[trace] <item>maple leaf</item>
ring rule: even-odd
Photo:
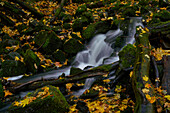
[[[164,97],[168,99],[170,102],[170,95],[165,95]]]
[[[10,90],[4,90],[5,96],[4,97],[8,96],[9,95],[14,95],[10,92],[8,91]]]
[[[67,82],[66,87],[70,92],[70,88],[71,88],[73,84],[72,83],[68,83]]]
[[[21,104],[17,101],[16,101],[12,104],[15,106],[19,106]]]
[[[130,75],[130,79],[132,77],[133,73],[133,71],[131,71],[129,77]]]
[[[148,81],[149,78],[145,75],[146,76],[142,77],[144,81]]]
[[[28,104],[30,103],[30,99],[28,98],[25,99],[20,101],[20,105],[23,107],[24,107]]]
[[[146,83],[145,86],[146,88],[150,88],[151,86],[151,84]]]

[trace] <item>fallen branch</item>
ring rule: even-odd
[[[87,70],[89,71],[85,71],[77,74],[71,77],[69,77],[69,76],[62,79],[55,79],[51,80],[47,79],[39,79],[32,81],[30,81],[28,82],[15,87],[9,87],[8,89],[13,93],[17,93],[21,91],[28,90],[34,90],[38,88],[42,87],[46,85],[52,85],[56,86],[68,83],[72,83],[77,81],[80,80],[88,78],[97,76],[101,76],[108,73],[108,72],[97,70]]]

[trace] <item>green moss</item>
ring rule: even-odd
[[[70,75],[78,74],[79,73],[84,71],[79,68],[71,67],[70,71]]]
[[[114,46],[115,48],[118,47],[120,47],[118,48],[122,47],[125,42],[123,37],[120,36],[116,38],[116,41]]]
[[[24,61],[27,67],[28,67],[28,71],[33,72],[31,73],[36,73],[38,68],[40,65],[40,60],[37,56],[32,50],[28,49],[25,54],[24,59]]]
[[[72,28],[70,27],[72,26],[68,23],[64,23],[63,26],[63,28],[68,29]]]
[[[85,30],[84,30],[82,35],[83,37],[83,38],[87,39],[87,40],[92,38],[95,34],[94,33],[96,29],[95,28],[95,24],[90,24],[90,26],[89,24]]]
[[[123,48],[119,53],[118,56],[119,54],[120,63],[120,67],[124,69],[124,68],[128,68],[132,66],[134,66],[136,53],[136,49],[133,45],[129,44]]]
[[[51,54],[56,50],[60,48],[61,48],[62,44],[62,42],[59,37],[57,37],[55,32],[51,31],[53,32],[46,31],[43,31],[39,32],[39,33],[35,38],[35,43],[39,46],[41,47],[43,53],[50,54]]]
[[[87,11],[87,9],[86,5],[81,5],[81,7],[80,5],[76,11],[76,14],[74,15],[78,16],[82,14],[82,13]]]
[[[69,107],[69,106],[65,98],[60,91],[56,87],[52,86],[46,86],[44,87],[49,87],[49,92],[51,96],[48,96],[42,99],[40,98],[43,96],[41,96],[29,104],[24,107],[22,107],[18,106],[18,107],[13,105],[9,107],[9,113],[64,113],[68,111]],[[41,88],[38,89],[32,93],[27,94],[27,97],[36,97],[38,94],[38,92],[42,92],[45,90]]]
[[[7,60],[3,62],[2,63],[2,68],[1,66],[2,70],[2,76],[6,77],[5,76],[7,77],[10,76],[15,76],[23,74],[26,72],[26,68],[23,62],[19,61],[11,60]]]
[[[169,11],[165,10],[162,11],[153,15],[155,16],[152,18],[158,18],[162,21],[169,21],[170,19],[170,15]]]
[[[63,63],[64,63],[66,59],[65,56],[64,52],[60,50],[56,50],[52,55],[56,62],[57,61]]]
[[[75,39],[74,40],[73,38],[69,40],[64,43],[64,51],[67,53],[76,53],[82,50],[84,47],[80,42],[79,40]]]

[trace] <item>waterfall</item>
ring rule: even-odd
[[[105,34],[100,34],[95,36],[86,47],[87,49],[82,51],[78,53],[77,54],[73,63],[72,64],[73,67],[77,67],[78,68],[83,69],[88,66],[92,66],[94,67],[98,66],[102,64],[109,64],[119,60],[118,54],[118,50],[116,53],[114,50],[111,46],[115,41],[117,37],[122,35],[123,33],[123,31],[119,28],[116,30],[111,30],[109,31]],[[63,73],[65,73],[66,76],[69,75],[71,66],[70,66],[63,69],[56,70],[45,73],[39,74],[25,78],[20,78],[22,77],[20,76],[16,77],[12,77],[9,79],[14,80],[19,79],[16,81],[22,83],[37,79],[44,78],[57,78]],[[143,27],[142,23],[141,21],[142,17],[131,17],[128,29],[128,36],[126,39],[126,44],[131,43],[129,44],[133,44],[135,41],[134,36],[136,32],[136,26],[140,26],[139,25]],[[95,80],[94,78],[88,78],[86,80],[84,88],[74,94],[80,96],[86,89],[89,89]],[[115,55],[111,56],[111,55],[114,51],[115,53]]]

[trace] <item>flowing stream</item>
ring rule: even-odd
[[[117,30],[111,30],[109,31],[105,34],[100,34],[95,36],[86,47],[87,49],[77,53],[76,57],[73,63],[72,64],[73,67],[76,67],[82,69],[86,68],[88,66],[96,67],[102,64],[109,64],[119,60],[118,53],[119,52],[115,52],[115,53],[112,57],[111,55],[114,51],[114,50],[111,46],[118,36],[121,36],[123,33],[123,31],[118,28]],[[69,75],[71,66],[69,66],[67,67],[62,69],[50,71],[50,72],[39,74],[25,78],[22,78],[22,75],[15,77],[10,78],[10,80],[16,80],[16,82],[18,82],[22,83],[37,79],[44,78],[57,78],[63,73],[65,73],[66,76]],[[134,36],[136,32],[136,26],[140,26],[139,25],[143,27],[143,25],[141,21],[142,18],[140,17],[131,17],[130,20],[128,28],[128,35],[126,39],[126,44],[124,45],[122,45],[122,47],[129,43],[132,44],[135,42]],[[95,80],[95,78],[88,78],[85,83],[84,88],[74,93],[75,95],[79,96],[87,89],[89,89]]]

